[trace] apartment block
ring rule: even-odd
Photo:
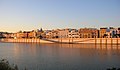
[[[98,38],[99,36],[99,30],[98,30],[95,28],[82,28],[78,30],[80,38]]]
[[[99,35],[100,33],[100,38],[104,38],[107,30],[106,26],[105,28],[100,28],[100,29],[99,33],[100,31]]]

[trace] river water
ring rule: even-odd
[[[7,59],[10,63],[11,64],[17,64],[19,69],[22,70],[25,68],[27,68],[29,70],[106,70],[108,68],[113,67],[120,68],[120,45],[104,45],[86,44],[48,44],[30,43],[0,43],[0,59],[4,58]]]

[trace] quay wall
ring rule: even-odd
[[[20,43],[52,43],[54,42],[44,40],[38,39],[2,39],[1,42],[7,42]]]
[[[33,42],[38,43],[91,43],[104,44],[120,44],[120,38],[63,38],[49,39],[40,39],[34,38],[36,39],[1,39],[0,41],[3,42],[14,42],[18,43],[20,42],[33,43],[31,42],[35,43]]]
[[[120,44],[120,38],[61,38],[57,39],[48,39],[51,40],[58,41],[59,42],[64,43],[68,42],[66,43],[91,43],[104,44]]]

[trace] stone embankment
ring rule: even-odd
[[[31,42],[36,43],[76,43],[74,44],[81,43],[90,43],[103,44],[120,44],[120,38],[64,38],[50,39],[38,39],[34,38],[36,39],[1,39],[0,41],[3,42],[13,42],[17,43],[21,42],[28,43],[33,43]]]

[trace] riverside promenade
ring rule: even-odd
[[[1,39],[0,42],[8,42],[21,43],[68,43],[66,44],[70,43],[68,44],[74,44],[87,43],[100,44],[120,44],[120,38],[63,38],[49,39],[42,39],[34,38],[32,39],[22,38],[20,39]]]

